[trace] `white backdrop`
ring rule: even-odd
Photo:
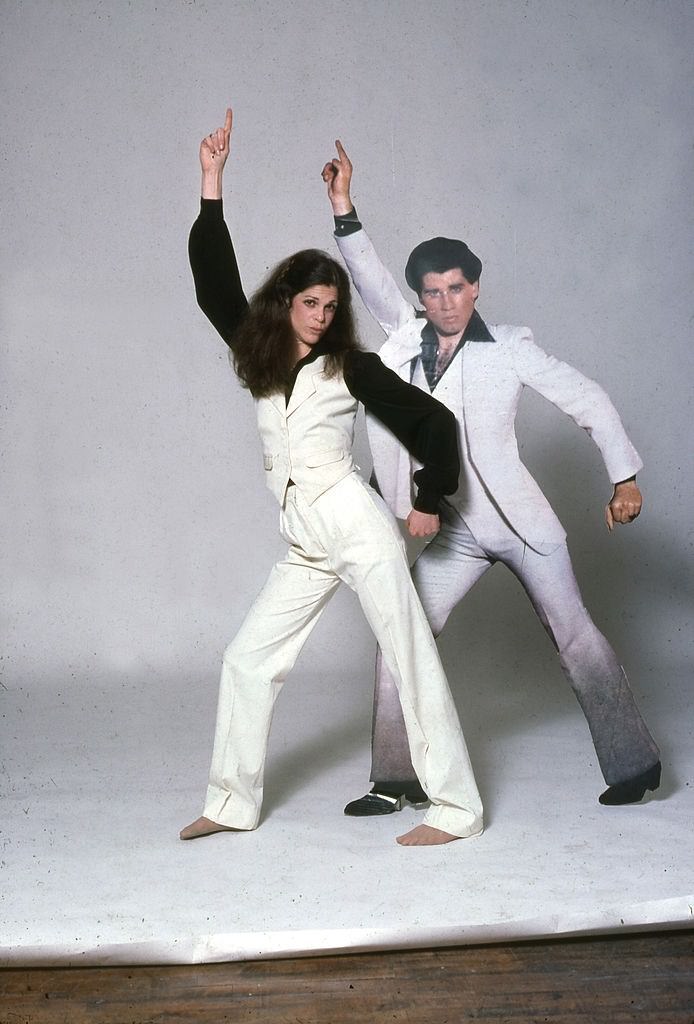
[[[246,287],[252,290],[268,266],[294,249],[315,244],[333,250],[330,213],[319,174],[339,135],[355,162],[354,201],[379,250],[400,281],[406,256],[417,241],[439,233],[464,237],[485,262],[479,310],[486,319],[530,324],[540,343],[604,383],[644,459],[645,511],[637,524],[608,537],[600,518],[610,490],[596,450],[578,429],[534,396],[525,401],[520,422],[521,449],[566,524],[587,603],[627,663],[636,694],[666,687],[690,655],[692,531],[691,414],[691,103],[692,7],[686,0],[527,0],[444,0],[432,6],[406,0],[201,2],[3,0],[0,34],[4,102],[1,115],[3,446],[2,476],[5,686],[200,674],[214,694],[219,656],[280,549],[273,498],[264,490],[251,401],[228,370],[225,347],[196,308],[187,262],[186,236],[198,206],[197,142],[234,105],[235,127],[225,200]],[[443,644],[448,659],[464,655],[469,686],[480,685],[491,670],[536,681],[550,646],[509,574],[491,573],[451,622]],[[338,663],[370,690],[371,640],[350,594],[329,610],[304,658],[319,673]],[[364,340],[373,348],[381,341],[377,328],[361,314]]]

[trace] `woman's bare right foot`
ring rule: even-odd
[[[222,825],[202,816],[181,830],[179,837],[182,840],[189,840],[224,831],[240,831],[231,827]]]
[[[405,834],[396,838],[397,843],[404,846],[426,846],[441,845],[458,840],[460,837],[428,825],[424,824],[420,824]]]

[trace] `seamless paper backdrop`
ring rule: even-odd
[[[339,135],[354,161],[354,201],[380,252],[400,282],[407,253],[420,239],[438,234],[464,237],[485,262],[479,308],[486,320],[531,324],[540,343],[604,383],[644,459],[645,511],[636,525],[607,536],[601,511],[611,491],[597,453],[578,429],[533,395],[524,404],[519,427],[521,450],[565,522],[588,606],[628,665],[636,694],[666,686],[691,654],[691,351],[691,97],[692,11],[689,2],[444,0],[433,7],[405,0],[126,3],[5,0],[0,35],[4,104],[0,116],[2,233],[1,320],[4,393],[2,475],[5,685],[69,687],[74,680],[202,674],[214,694],[219,656],[280,550],[275,502],[265,490],[251,400],[230,374],[225,347],[196,308],[186,257],[186,236],[198,206],[197,142],[222,120],[227,102],[236,110],[225,205],[249,291],[276,260],[294,249],[315,244],[335,252],[320,171]],[[549,655],[545,639],[511,576],[498,570],[452,619],[443,644],[451,665],[464,656],[471,685],[491,670],[540,672]],[[319,671],[352,664],[360,701],[368,700],[372,643],[353,598],[344,594],[328,612],[304,658]],[[381,342],[377,327],[360,311],[363,339],[372,348]]]

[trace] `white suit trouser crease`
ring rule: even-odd
[[[275,565],[264,587],[224,655],[213,754],[204,815],[217,823],[241,829],[255,829],[260,816],[267,745],[274,703],[311,630],[342,580],[355,590],[398,689],[414,769],[432,803],[423,820],[427,824],[463,838],[482,831],[482,807],[461,728],[432,633],[411,579],[404,546],[396,522],[380,498],[357,474],[350,474],[309,505],[296,487],[290,486],[281,516],[281,532],[289,547],[286,557]]]
[[[518,577],[558,653],[562,669],[572,687],[587,720],[603,775],[609,785],[627,780],[650,768],[659,758],[659,752],[637,708],[625,674],[610,644],[595,626],[583,603],[565,543],[548,554],[537,554],[509,529],[481,544],[450,505],[443,509],[441,530],[413,564],[412,577],[435,636],[440,634],[451,612],[480,577],[499,560]],[[374,708],[372,780],[383,782],[408,782],[412,777],[396,689],[386,666],[378,658]]]

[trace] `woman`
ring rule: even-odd
[[[265,756],[274,700],[313,626],[342,579],[353,589],[398,681],[414,766],[431,803],[423,823],[396,840],[402,845],[436,845],[482,832],[482,808],[456,712],[430,630],[410,578],[404,545],[396,524],[381,498],[359,477],[351,455],[355,418],[359,399],[394,432],[423,466],[414,476],[419,491],[407,524],[412,535],[425,536],[437,531],[439,498],[455,490],[459,468],[455,419],[444,407],[385,368],[375,354],[360,351],[355,337],[348,278],[341,266],[321,251],[304,250],[278,264],[248,305],[222,210],[222,175],[229,151],[233,112],[227,110],[225,124],[201,142],[202,189],[201,212],[191,231],[189,249],[198,303],[230,348],[234,369],[255,399],[267,484],[281,505],[280,527],[289,552],[275,567],[237,635],[224,654],[213,756],[203,816],[181,831],[182,840],[218,832],[254,829],[260,817]]]

